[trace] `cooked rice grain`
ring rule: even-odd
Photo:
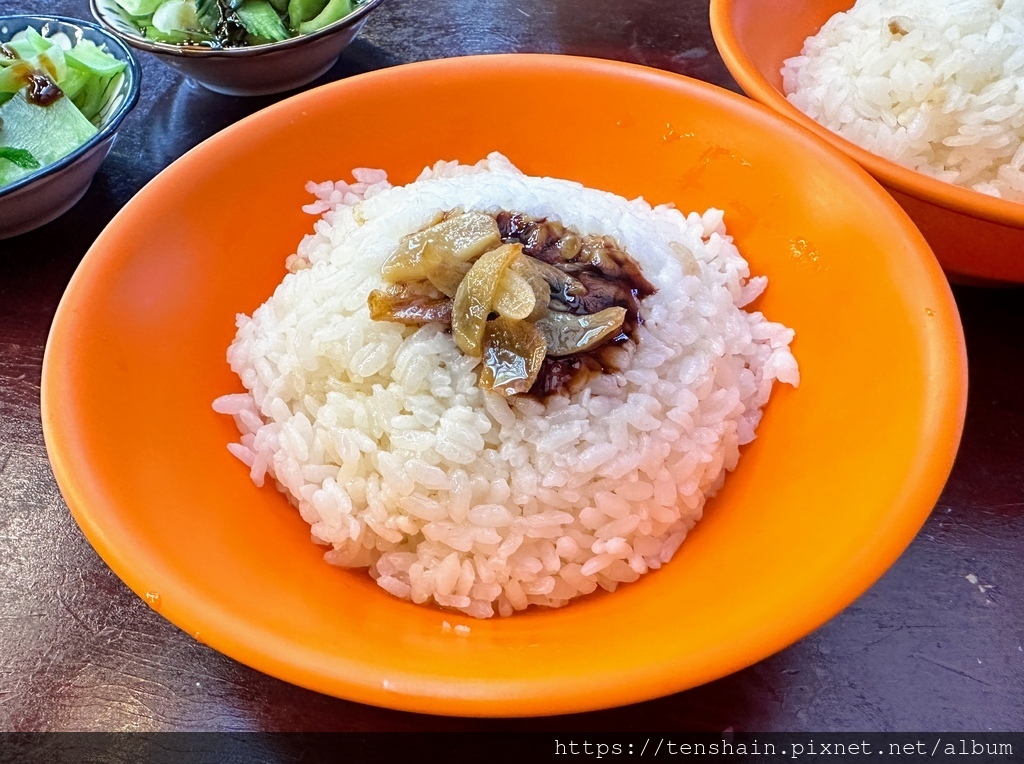
[[[807,39],[800,56],[786,60],[782,72],[787,98],[803,112],[846,139],[889,160],[955,184],[998,197],[1024,202],[1024,4],[1024,0],[954,0],[942,4],[921,0],[858,0],[851,10],[834,15],[817,34]]]

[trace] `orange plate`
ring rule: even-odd
[[[172,165],[125,206],[86,255],[57,312],[44,362],[42,408],[47,445],[59,485],[86,536],[116,573],[159,612],[195,638],[259,670],[306,687],[366,703],[422,712],[489,716],[550,714],[608,707],[671,693],[726,675],[785,647],[836,614],[875,581],[909,543],[935,503],[953,462],[964,416],[967,373],[961,328],[949,289],[925,242],[891,198],[854,163],[755,103],[705,84],[632,65],[568,57],[498,56],[434,61],[362,75],[293,97],[224,130]],[[224,361],[237,312],[252,312],[284,276],[283,261],[314,221],[302,212],[305,181],[344,178],[356,166],[386,167],[394,182],[406,182],[439,157],[474,162],[493,150],[503,151],[527,173],[572,178],[590,186],[699,211],[717,204],[755,272],[771,279],[759,309],[794,328],[803,385],[776,390],[755,441],[672,564],[611,595],[591,596],[565,608],[481,621],[399,601],[379,590],[365,573],[328,567],[300,517],[274,488],[257,489],[224,445],[238,437],[231,419],[211,410],[215,396],[242,389]],[[517,93],[563,93],[582,106],[577,117],[527,118],[501,100]],[[441,630],[444,621],[471,626],[467,636]]]
[[[710,16],[715,42],[729,71],[748,95],[789,119],[795,121],[847,154],[877,178],[892,194],[924,234],[943,268],[960,281],[1024,283],[1024,204],[990,196],[966,188],[955,186],[886,160],[838,136],[797,109],[784,97],[781,70],[784,60],[799,54],[806,38],[815,34],[833,14],[851,9],[855,0],[711,0]]]

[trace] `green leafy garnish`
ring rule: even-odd
[[[37,169],[42,165],[31,152],[25,149],[4,146],[0,146],[0,158],[8,161],[14,164],[21,169],[30,170]]]

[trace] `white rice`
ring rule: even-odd
[[[701,515],[704,503],[736,465],[740,446],[751,441],[775,379],[796,385],[798,368],[788,348],[794,332],[742,308],[765,288],[765,278],[749,278],[748,266],[724,231],[720,210],[685,216],[673,208],[627,200],[568,181],[524,176],[498,154],[473,167],[440,162],[408,186],[391,188],[381,171],[355,170],[356,183],[309,184],[318,200],[306,209],[322,216],[290,261],[292,271],[251,318],[241,315],[227,359],[249,393],[222,396],[213,404],[217,412],[233,415],[243,437],[228,449],[247,465],[257,486],[271,476],[310,525],[314,542],[332,547],[324,556],[331,564],[365,568],[386,592],[419,603],[431,602],[477,617],[508,615],[531,605],[556,607],[599,588],[610,590],[668,562]],[[599,376],[578,394],[538,400],[520,395],[509,400],[475,386],[479,360],[462,355],[442,325],[412,327],[370,320],[365,299],[381,283],[380,266],[404,235],[427,226],[438,212],[455,208],[492,212],[502,209],[560,221],[584,234],[613,234],[659,291],[642,302],[643,323],[624,372]]]
[[[850,11],[834,15],[816,35],[807,39],[800,56],[786,60],[782,72],[787,98],[804,113],[850,141],[885,158],[940,179],[994,196],[1024,202],[1024,0],[956,0],[940,3],[929,0],[858,0]]]

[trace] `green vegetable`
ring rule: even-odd
[[[326,6],[317,16],[310,20],[299,25],[299,34],[309,34],[318,30],[343,18],[351,13],[353,9],[351,0],[329,0]]]
[[[120,74],[126,65],[89,41],[81,39],[71,50],[66,50],[29,27],[4,46],[17,58],[0,58],[0,187],[58,160],[72,152],[96,134],[99,115],[119,86]]]
[[[32,48],[36,53],[42,53],[54,46],[49,42],[32,27],[25,28],[25,35],[24,39]]]
[[[290,0],[288,6],[288,11],[289,25],[292,29],[297,31],[301,23],[305,22],[317,16],[328,5],[328,0]]]
[[[22,66],[13,66],[0,69],[0,93],[9,93],[13,94],[26,85],[24,74],[28,67]]]
[[[0,108],[0,118],[3,122],[0,132],[0,144],[29,150],[40,162],[47,163],[55,161],[79,146],[97,132],[97,128],[88,121],[68,98],[60,98],[48,106],[42,107],[29,102],[24,93],[19,93]]]
[[[94,78],[85,72],[69,67],[63,79],[60,80],[60,88],[66,97],[75,101]]]
[[[17,40],[8,41],[5,45],[9,50],[14,52],[20,59],[28,59],[34,57],[38,52],[32,44],[26,38],[20,38]],[[15,62],[8,59],[0,59],[0,65],[9,65]]]
[[[113,57],[88,40],[83,39],[71,50],[65,52],[65,57],[68,67],[89,74],[105,77],[111,76],[121,71],[126,67],[126,63]]]
[[[59,48],[54,46],[47,51],[37,54],[31,58],[15,60],[9,65],[0,68],[0,92],[7,93],[13,93],[28,85],[27,75],[37,72],[45,75],[55,82],[61,81],[65,76],[68,70],[63,51]]]
[[[0,107],[0,145],[21,149],[28,152],[42,165],[51,164],[79,147],[97,132],[97,128],[90,123],[69,99],[62,97],[45,107],[29,103],[24,92],[20,92]],[[28,173],[28,169],[15,165],[0,166],[0,187]]]
[[[160,6],[153,15],[152,22],[154,27],[164,33],[200,31],[196,5],[193,0],[172,0]]]
[[[71,100],[86,119],[92,122],[108,100],[108,90],[111,86],[111,81],[107,79],[92,78],[88,80],[83,88]]]
[[[200,28],[208,33],[214,32],[224,21],[224,16],[221,5],[217,0],[196,0],[196,13]]]
[[[238,19],[248,33],[257,37],[274,41],[285,40],[290,36],[280,17],[268,0],[245,0],[236,12]]]
[[[121,6],[127,13],[133,16],[146,16],[154,13],[156,10],[165,0],[116,0],[117,4]]]
[[[161,42],[178,45],[193,44],[204,42],[214,42],[214,37],[206,33],[194,32],[175,31],[166,33],[160,31],[154,26],[151,25],[144,28],[144,33],[146,38],[157,42]]]
[[[38,52],[32,44],[26,38],[20,38],[17,40],[8,41],[5,45],[9,50],[14,52],[20,59],[28,59],[34,57]],[[0,65],[9,65],[16,62],[9,59],[0,59]]]
[[[172,44],[200,44],[223,48],[271,43],[316,31],[349,15],[362,0],[116,0],[129,14],[130,18],[142,35],[151,40]]]
[[[6,146],[0,146],[0,159],[9,161],[20,168],[29,170],[39,168],[41,164],[30,151]]]

